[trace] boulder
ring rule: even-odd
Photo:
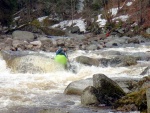
[[[149,65],[148,67],[146,67],[140,75],[145,75],[149,73],[150,67]]]
[[[75,81],[69,84],[65,90],[64,93],[70,95],[81,95],[83,91],[86,87],[94,85],[93,84],[93,83],[92,79],[87,79],[83,80]]]
[[[97,93],[98,93],[97,89],[92,86],[88,86],[90,87],[85,88],[81,96],[81,104],[86,105],[94,105],[92,104],[97,105],[99,102],[97,98]]]
[[[137,44],[135,43],[139,44],[140,42],[138,38],[131,38],[127,40],[128,43],[132,43]]]
[[[14,31],[12,34],[12,38],[18,40],[27,40],[31,41],[34,40],[34,34],[30,32],[26,31],[22,31],[16,30],[18,31]]]
[[[10,51],[3,51],[1,52],[2,56],[6,62],[7,66],[10,68],[13,73],[34,73],[32,74],[37,73],[46,73],[55,71],[60,70],[64,70],[64,67],[56,62],[52,59],[48,58],[48,57],[38,53],[39,54],[34,53],[29,55],[29,53],[28,52],[24,52],[16,51],[17,52],[12,51],[8,52]]]
[[[146,31],[147,34],[150,34],[150,29],[149,27]]]
[[[71,33],[79,33],[80,32],[80,28],[77,26],[73,26],[75,27],[71,27]]]
[[[37,46],[39,48],[40,48],[42,44],[41,41],[34,41],[29,43],[32,44],[30,45]]]
[[[146,91],[146,95],[147,103],[147,113],[150,113],[150,89],[149,87]]]
[[[49,51],[50,49],[53,45],[52,41],[49,39],[44,39],[46,40],[41,40],[42,45],[41,46],[41,50],[45,51]]]
[[[11,46],[12,45],[13,39],[12,38],[8,38],[5,40],[5,44],[7,44]]]
[[[137,59],[136,58],[132,56],[127,55],[125,56],[118,56],[110,60],[110,66],[114,66],[112,67],[117,66],[127,66],[136,65],[137,63]]]
[[[96,59],[84,56],[78,56],[76,59],[77,62],[88,65],[93,66],[91,65],[98,66],[99,66],[99,61]]]
[[[103,74],[94,74],[93,77],[93,86],[98,90],[98,94],[96,95],[98,95],[98,99],[101,104],[110,105],[112,105],[115,101],[119,99],[123,96],[125,95],[125,93],[121,87],[115,82]]]

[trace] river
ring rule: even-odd
[[[80,97],[78,96],[65,95],[63,94],[64,90],[67,86],[67,85],[73,81],[92,77],[94,73],[102,73],[106,75],[111,78],[116,77],[123,78],[121,77],[128,78],[143,78],[140,74],[147,65],[150,64],[150,61],[138,61],[138,64],[136,66],[124,67],[105,67],[101,66],[97,67],[93,66],[86,66],[78,63],[74,60],[77,56],[84,55],[89,56],[87,57],[98,58],[111,57],[111,55],[98,54],[98,53],[112,51],[116,51],[129,54],[137,53],[142,52],[146,52],[150,50],[150,45],[146,44],[148,45],[143,45],[136,47],[114,48],[110,48],[104,49],[97,51],[93,51],[87,52],[79,50],[73,52],[69,52],[68,54],[70,63],[76,67],[76,73],[73,73],[72,71],[56,69],[55,71],[41,74],[35,73],[37,74],[25,73],[13,73],[7,66],[5,61],[1,56],[0,61],[0,113],[38,113],[42,109],[51,108],[51,112],[44,112],[46,113],[62,113],[60,111],[58,112],[58,108],[70,110],[70,113],[84,113],[113,113],[113,110],[108,108],[99,110],[91,108],[91,109],[84,107],[80,104]],[[46,56],[52,57],[51,58],[55,56],[55,53],[38,52],[41,54],[48,55]],[[135,113],[140,113],[138,112],[132,112]],[[56,112],[54,109],[56,109],[57,108]]]

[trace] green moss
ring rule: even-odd
[[[36,18],[35,20],[33,20],[30,24],[37,27],[38,28],[40,28],[41,24],[40,23]]]
[[[58,23],[58,21],[56,20],[50,20],[48,16],[47,19],[46,17],[43,21],[43,26],[50,26]]]
[[[128,94],[117,101],[116,100],[115,107],[118,108],[125,106],[123,105],[135,104],[137,106],[138,110],[143,111],[145,111],[147,108],[146,93],[146,88],[144,89],[142,89],[136,92],[131,92],[133,93]]]
[[[47,35],[61,36],[64,36],[65,34],[65,32],[61,30],[57,29],[54,29],[46,27],[41,27],[40,29]]]

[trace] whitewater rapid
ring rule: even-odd
[[[111,56],[106,56],[102,54],[98,54],[97,55],[98,51],[89,51],[89,52],[79,50],[72,52],[68,53],[70,64],[76,66],[76,72],[78,73],[73,73],[72,71],[64,70],[59,70],[59,69],[54,72],[45,73],[41,74],[21,73],[13,73],[7,66],[5,61],[1,56],[0,59],[0,113],[8,113],[10,112],[12,108],[21,106],[24,107],[28,108],[33,107],[59,107],[59,106],[63,107],[65,102],[66,102],[66,106],[70,108],[71,107],[80,106],[80,97],[76,96],[66,96],[63,94],[64,90],[67,86],[67,85],[73,81],[89,78],[91,78],[94,74],[98,73],[102,73],[111,78],[116,77],[139,78],[143,78],[140,74],[146,66],[146,64],[150,64],[150,62],[148,61],[139,61],[137,65],[136,66],[124,67],[103,67],[87,66],[77,63],[74,59],[78,56],[82,55],[94,58],[100,58],[109,57]],[[100,50],[99,51],[114,51],[134,53],[137,52],[145,52],[150,50],[150,46],[145,46],[144,45],[134,48],[135,47],[120,48],[112,48],[108,49]],[[46,55],[50,57],[54,57],[55,53],[38,52],[42,54]],[[73,102],[73,104],[70,103]]]

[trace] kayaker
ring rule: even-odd
[[[55,61],[65,66],[67,65],[67,60],[66,49],[62,49],[60,46],[59,48],[56,52]]]
[[[66,51],[65,47],[63,50],[60,46],[59,48],[56,52],[56,55],[64,55],[67,59]]]

